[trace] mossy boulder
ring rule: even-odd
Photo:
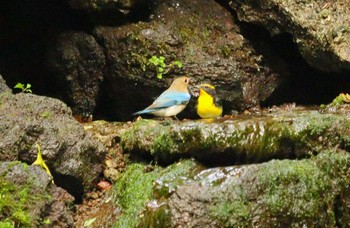
[[[289,227],[339,226],[345,227],[350,225],[350,195],[349,191],[350,179],[350,153],[339,150],[328,150],[310,158],[301,160],[273,160],[265,163],[252,165],[219,167],[207,169],[190,160],[181,162],[165,168],[154,167],[152,171],[139,164],[134,164],[121,176],[114,189],[116,198],[124,213],[117,223],[116,227],[134,226],[143,227],[246,227],[254,226]]]
[[[74,119],[70,108],[62,102],[56,99],[30,94],[21,93],[14,95],[8,92],[0,94],[0,159],[2,161],[14,161],[18,160],[30,164],[34,162],[38,152],[35,146],[36,142],[40,145],[44,160],[53,174],[56,184],[65,188],[71,193],[78,198],[83,194],[84,190],[90,189],[95,183],[102,172],[103,166],[102,162],[105,155],[105,149],[102,144],[93,139],[90,135],[85,132],[81,124]]]
[[[71,209],[71,205],[73,204],[74,198],[64,190],[56,186],[52,183],[51,178],[40,166],[28,166],[27,164],[19,162],[0,162],[0,190],[1,194],[0,201],[0,227],[71,227],[73,224],[73,212]]]
[[[319,149],[336,147],[348,149],[350,145],[350,122],[348,112],[334,113],[316,109],[310,110],[301,107],[290,110],[286,109],[266,110],[256,115],[241,115],[226,119],[214,121],[201,120],[193,121],[167,121],[145,120],[137,121],[121,135],[121,144],[125,153],[148,155],[161,162],[170,163],[180,158],[193,157],[204,163],[212,165],[227,165],[267,161],[274,158],[299,158],[308,157]]]
[[[150,206],[157,201],[152,201],[152,199],[166,197],[173,192],[174,192],[178,185],[185,183],[188,178],[194,178],[190,175],[195,175],[203,167],[192,160],[187,160],[168,166],[166,169],[158,166],[149,166],[139,163],[134,163],[129,165],[125,173],[121,174],[120,175],[111,193],[115,202],[122,209],[123,213],[118,219],[114,226],[117,227],[134,227],[140,224],[140,214],[145,208],[146,204]],[[167,218],[163,212],[160,212],[158,219],[162,220],[165,224],[169,224]],[[157,227],[160,221],[156,221],[153,225],[147,227]],[[162,202],[158,205],[161,206]],[[151,219],[155,221],[152,217]]]

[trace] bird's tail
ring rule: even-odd
[[[132,115],[136,115],[147,114],[151,113],[155,110],[153,109],[145,109],[140,111],[139,111],[132,114]]]

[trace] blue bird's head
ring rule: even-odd
[[[183,92],[188,93],[188,87],[190,82],[190,78],[185,76],[181,77],[179,77],[174,80],[168,90],[170,91],[179,92]]]

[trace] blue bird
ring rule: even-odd
[[[134,113],[133,115],[148,114],[152,114],[156,116],[165,117],[175,116],[179,113],[184,110],[186,106],[189,101],[191,96],[188,90],[188,86],[191,78],[185,77],[179,77],[174,80],[169,88],[162,93],[152,104],[143,110]]]

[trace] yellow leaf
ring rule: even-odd
[[[51,176],[52,179],[53,179],[52,175],[48,167],[44,161],[42,157],[41,148],[40,150],[40,146],[37,142],[36,145],[38,152],[36,160],[31,164],[34,165],[38,165],[45,169],[46,173]],[[54,183],[53,180],[52,181],[52,183]]]

